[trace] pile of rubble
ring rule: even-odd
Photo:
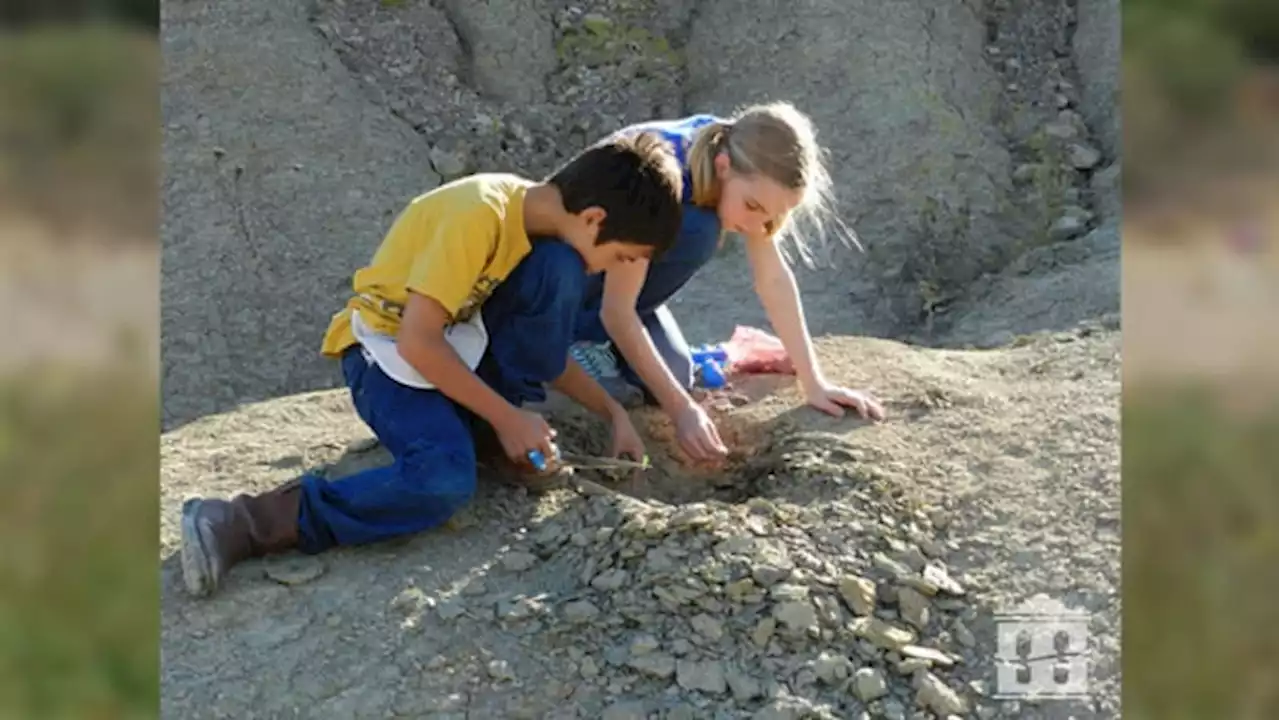
[[[976,641],[966,625],[975,615],[965,601],[966,589],[939,559],[950,549],[934,535],[945,519],[918,511],[904,515],[883,505],[834,502],[819,508],[792,506],[757,497],[739,506],[707,501],[679,507],[607,494],[572,503],[552,517],[521,531],[485,574],[430,598],[410,590],[393,604],[428,607],[444,620],[495,623],[527,645],[545,649],[567,683],[565,704],[606,720],[697,717],[773,719],[877,717],[949,717],[969,714],[982,687],[956,677]],[[493,592],[495,588],[534,587],[539,573],[572,579],[557,592]],[[492,680],[516,680],[511,663],[495,656],[486,667]]]

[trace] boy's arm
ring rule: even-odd
[[[646,456],[644,444],[625,409],[583,368],[570,356],[565,371],[550,385],[593,412],[608,420],[612,429],[611,455],[615,457],[629,457],[638,461]]]
[[[519,411],[474,374],[462,361],[445,337],[445,330],[449,322],[449,315],[442,304],[432,297],[410,292],[397,337],[397,347],[402,357],[442,393],[483,418],[496,428],[504,426]]]
[[[625,409],[583,368],[570,356],[565,370],[559,377],[550,383],[552,387],[575,401],[603,419],[611,421],[627,415]]]

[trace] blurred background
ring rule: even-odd
[[[156,222],[159,145],[157,1],[143,2],[7,2],[0,5],[0,304],[6,309],[0,353],[0,620],[0,718],[144,718],[158,715],[158,596],[155,558],[158,458],[158,257]]]
[[[1241,0],[1124,0],[1123,5],[1124,230],[1123,273],[1124,393],[1122,410],[1124,667],[1123,694],[1127,718],[1269,718],[1277,713],[1277,569],[1277,359],[1276,4]]]
[[[0,674],[0,717],[144,718],[158,714],[156,518],[159,349],[159,15],[158,2],[25,2],[0,5],[0,299],[7,312],[0,352]],[[1276,5],[1250,0],[1126,0],[1123,5],[1123,331],[1125,336],[1124,447],[1124,692],[1127,715],[1138,718],[1270,718],[1276,716],[1277,406]]]

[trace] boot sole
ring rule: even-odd
[[[212,592],[215,581],[208,551],[203,540],[197,519],[201,501],[197,499],[192,499],[185,502],[182,509],[181,528],[181,551],[180,556],[184,583],[189,593],[198,597],[205,597]]]

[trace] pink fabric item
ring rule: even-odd
[[[726,370],[731,373],[752,374],[782,374],[791,375],[795,373],[794,366],[780,340],[767,332],[748,326],[737,326],[731,338],[722,345],[727,355]]]

